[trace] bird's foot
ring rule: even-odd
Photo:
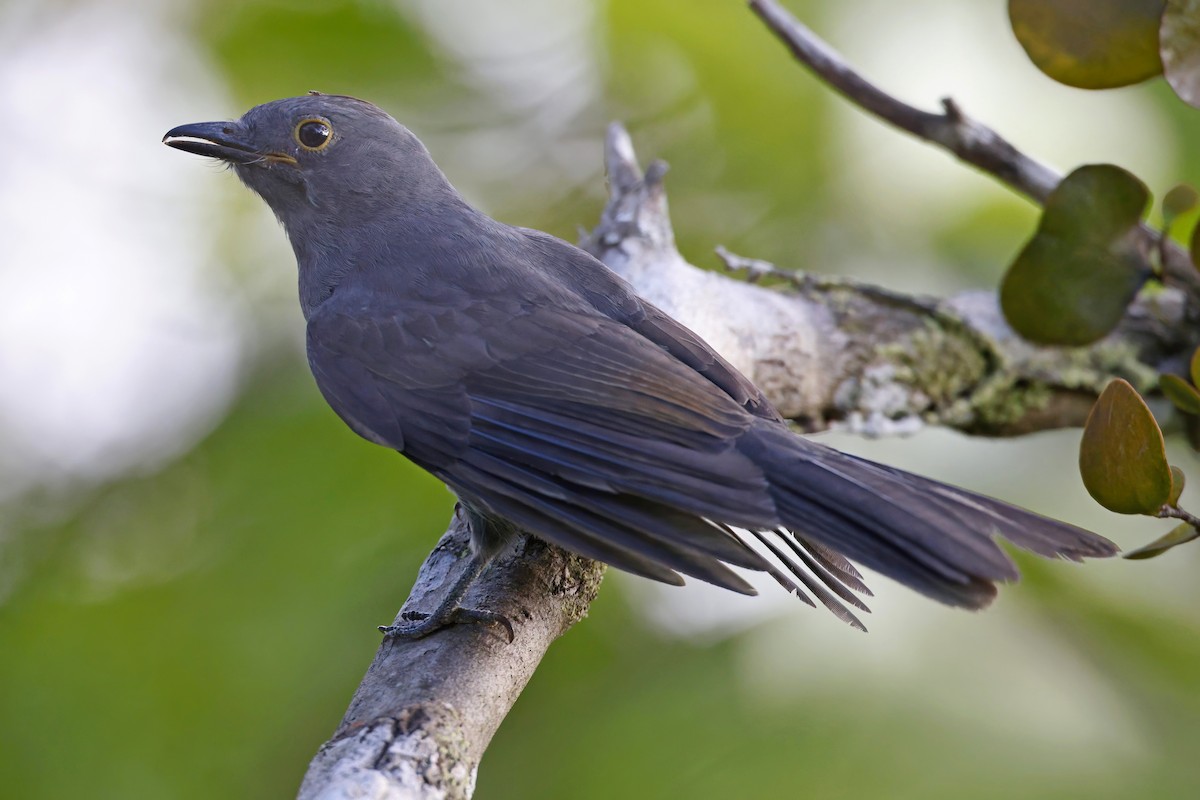
[[[429,614],[423,612],[411,611],[405,612],[401,615],[402,623],[379,627],[385,638],[419,639],[448,626],[458,624],[481,624],[496,625],[503,628],[510,644],[515,640],[515,634],[512,622],[505,616],[496,612],[456,606],[450,609]]]

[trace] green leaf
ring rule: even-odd
[[[1037,231],[1010,267],[1001,285],[1001,303],[1006,319],[1019,334],[1032,342],[1054,345],[1085,345],[1103,337],[1117,325],[1129,304],[1151,273],[1134,235],[1150,196],[1143,182],[1119,167],[1104,164],[1082,166],[1064,178],[1048,197]]]
[[[1088,492],[1101,505],[1114,512],[1128,514],[1154,514],[1168,501],[1172,487],[1172,476],[1166,457],[1162,433],[1149,408],[1128,382],[1117,378],[1105,388],[1089,415],[1081,441],[1079,462],[1081,475]]]
[[[1197,538],[1200,534],[1191,524],[1185,522],[1173,528],[1170,532],[1142,548],[1123,554],[1124,559],[1137,560],[1142,560],[1155,557],[1174,547]]]
[[[1194,188],[1185,184],[1180,184],[1168,191],[1162,201],[1162,210],[1164,222],[1164,227],[1168,227],[1179,217],[1195,208],[1200,201],[1200,196]]]
[[[1193,385],[1200,386],[1200,348],[1199,346],[1192,356],[1190,364],[1190,374]]]
[[[1181,468],[1171,464],[1170,469],[1172,481],[1172,487],[1167,501],[1167,505],[1176,506],[1186,485],[1186,477]]]
[[[1193,106],[1200,106],[1200,0],[1167,0],[1161,26],[1160,37],[1161,57],[1166,80],[1180,98]]]
[[[1200,392],[1185,380],[1173,374],[1162,374],[1160,378],[1159,385],[1164,395],[1180,410],[1190,414],[1200,414]]]
[[[1009,0],[1008,7],[1010,22],[1017,39],[1035,65],[1046,74],[1059,82],[1080,88],[1099,89],[1130,85],[1159,74],[1163,68],[1159,53],[1159,29],[1164,9],[1164,0]]]

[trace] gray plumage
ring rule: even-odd
[[[806,600],[805,589],[845,620],[862,627],[844,604],[866,609],[851,591],[866,591],[850,560],[879,571],[936,600],[960,607],[981,608],[995,596],[994,582],[1017,579],[1016,567],[994,541],[996,535],[1043,556],[1100,557],[1115,553],[1112,543],[1086,531],[983,496],[832,450],[792,433],[759,390],[696,335],[635,294],[630,285],[585,252],[548,234],[501,224],[464,203],[414,135],[377,107],[355,98],[315,94],[256,106],[238,121],[180,126],[163,138],[170,146],[223,160],[275,210],[296,252],[310,366],[322,393],[337,414],[360,436],[398,451],[448,484],[470,513],[478,569],[516,528],[633,573],[678,585],[682,573],[746,594],[754,589],[729,566],[767,571]],[[428,623],[407,633],[420,636],[437,626]]]

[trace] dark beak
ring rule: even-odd
[[[206,122],[182,125],[168,131],[163,138],[163,143],[176,149],[237,164],[245,164],[284,161],[296,164],[295,159],[284,154],[263,152],[239,136],[239,125],[229,122]]]

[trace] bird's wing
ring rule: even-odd
[[[496,297],[470,300],[453,308],[409,302],[398,312],[379,313],[330,301],[309,319],[309,360],[321,389],[336,412],[362,436],[398,450],[447,482],[464,499],[571,549],[650,577],[677,582],[673,569],[746,593],[751,587],[719,562],[766,570],[764,558],[707,518],[749,527],[771,527],[776,519],[762,471],[734,447],[737,436],[755,421],[735,397],[661,345],[627,325],[589,310]]]
[[[562,240],[534,229],[519,229],[543,269],[555,273],[598,310],[666,350],[670,355],[706,378],[755,416],[777,420],[782,418],[759,388],[715,351],[705,340],[658,308],[640,297],[629,283],[592,256]]]

